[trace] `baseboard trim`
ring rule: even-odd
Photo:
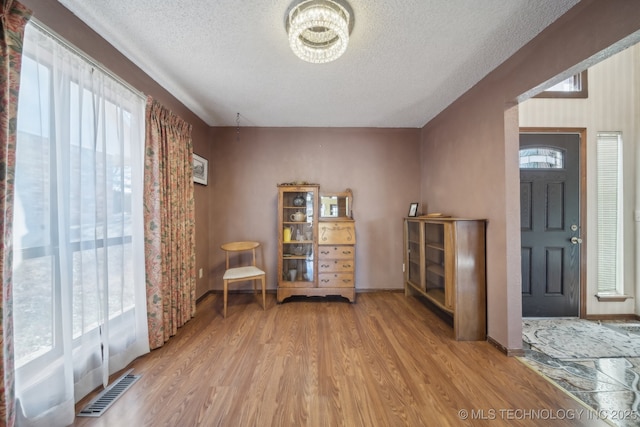
[[[524,356],[524,350],[520,348],[521,349],[509,349],[504,346],[489,336],[487,336],[487,341],[508,357],[519,357]]]
[[[361,293],[378,293],[376,292],[385,293],[404,293],[404,288],[394,288],[372,289],[359,289],[355,289],[356,294]],[[204,294],[197,298],[196,303],[198,303],[211,294],[222,294],[224,290],[220,289],[215,289],[211,290],[207,290]],[[253,293],[254,291],[250,289],[244,290],[230,290],[229,294],[237,293],[235,294],[246,293]],[[266,292],[268,294],[274,294],[278,291],[275,289],[267,289]]]
[[[196,304],[198,304],[208,296],[214,292],[212,290],[208,290],[210,291],[207,291],[199,297],[196,300]]]
[[[640,316],[635,314],[605,314],[601,315],[589,315],[585,316],[585,320],[601,320],[599,321],[606,320],[640,320]]]
[[[209,290],[201,296],[197,298],[196,302],[199,302],[205,298],[210,295],[223,295],[223,289],[215,289],[213,290]],[[230,294],[253,294],[256,292],[252,289],[235,289],[227,291]],[[266,294],[275,294],[277,290],[273,289],[266,289]],[[258,293],[261,293],[260,289],[258,289]]]
[[[356,294],[361,293],[375,293],[379,292],[380,293],[395,293],[404,292],[404,288],[392,288],[372,289],[359,289],[355,289]]]

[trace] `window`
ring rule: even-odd
[[[603,132],[597,134],[597,179],[597,237],[598,241],[597,250],[597,281],[599,294],[623,294],[623,256],[622,246],[623,242],[622,201],[622,143],[621,132]]]
[[[564,168],[564,163],[565,155],[564,151],[555,148],[545,147],[528,147],[519,150],[520,169],[560,169]]]
[[[30,23],[25,30],[18,112],[16,157],[13,278],[16,391],[21,413],[37,416],[50,410],[55,411],[70,403],[72,416],[74,395],[82,397],[136,357],[148,350],[144,285],[144,255],[142,229],[142,189],[145,99],[121,84],[108,73],[48,32]]]
[[[587,70],[574,75],[558,83],[535,96],[535,98],[588,98],[588,75]]]

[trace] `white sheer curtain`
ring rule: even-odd
[[[18,425],[66,425],[73,422],[75,402],[100,385],[107,385],[109,375],[121,370],[135,358],[149,351],[145,299],[142,199],[145,99],[124,86],[95,64],[37,25],[29,24],[25,34],[18,126],[16,177],[16,209],[14,235],[14,310]]]

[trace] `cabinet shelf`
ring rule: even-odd
[[[426,245],[427,248],[436,250],[440,251],[444,251],[444,245],[443,243],[433,242],[427,242]]]
[[[427,271],[442,277],[445,277],[445,272],[444,267],[440,265],[433,264],[428,266],[427,267]]]
[[[443,310],[450,314],[453,314],[453,310],[445,306],[445,294],[444,289],[433,289],[425,292],[425,297],[429,299],[433,303]]]

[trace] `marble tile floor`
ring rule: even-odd
[[[527,343],[523,343],[525,355],[521,359],[532,368],[548,378],[591,408],[595,410],[597,416],[615,426],[640,426],[640,357],[631,357],[587,359],[566,361],[553,358],[531,348]],[[640,323],[630,324],[623,322],[608,324],[613,327],[619,327],[630,333],[640,333]]]

